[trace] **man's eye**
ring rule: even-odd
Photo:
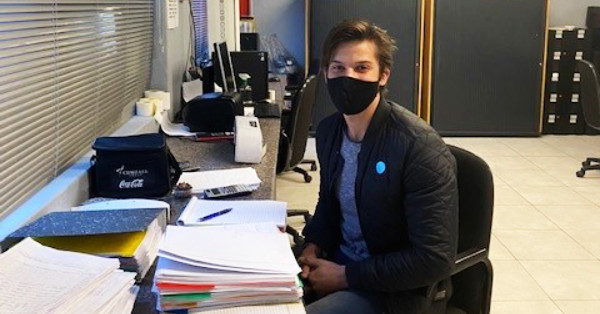
[[[365,72],[369,70],[369,67],[367,66],[358,66],[356,69],[357,72],[361,72],[361,73]]]

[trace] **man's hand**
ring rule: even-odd
[[[303,279],[307,279],[310,271],[310,266],[305,264],[301,261],[302,259],[311,258],[317,258],[317,257],[320,252],[320,248],[316,245],[311,243],[306,246],[302,252],[300,257],[299,257],[298,261],[301,267],[302,273],[301,271],[301,276]]]
[[[313,256],[304,256],[304,254],[298,259],[303,269],[302,275],[304,275],[305,266],[311,270],[308,272],[307,277],[302,277],[308,279],[312,290],[320,297],[345,288],[348,286],[345,273],[345,266],[334,263],[324,259],[317,258]]]

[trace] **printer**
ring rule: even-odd
[[[216,53],[216,58],[215,62],[219,64],[222,81],[223,93],[206,93],[191,100],[183,107],[182,112],[183,124],[189,128],[191,132],[207,132],[211,133],[220,132],[232,132],[234,129],[235,117],[244,115],[244,110],[240,94],[237,88],[234,71],[229,51],[225,41],[220,43],[214,43],[214,50]],[[206,77],[207,81],[212,81],[212,77]]]
[[[234,128],[235,116],[244,115],[244,109],[241,100],[241,95],[237,92],[232,92],[218,93],[206,93],[191,100],[186,104],[182,110],[182,116],[184,125],[188,127],[191,132],[232,132]]]

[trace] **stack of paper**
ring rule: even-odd
[[[165,236],[159,250],[159,260],[155,277],[155,289],[159,296],[159,310],[192,309],[190,308],[209,309],[258,304],[298,302],[302,295],[302,289],[297,275],[300,271],[290,247],[287,235],[279,230],[271,223],[268,231],[255,229],[257,225],[240,225],[197,227],[168,226]]]
[[[43,246],[30,238],[26,238],[6,252],[0,255],[0,277],[2,281],[0,288],[0,313],[128,313],[132,310],[138,290],[134,283],[135,274],[118,270],[118,260],[105,258],[80,253],[61,251]]]
[[[21,228],[8,236],[12,238],[34,237],[37,241],[47,246],[62,250],[93,254],[105,257],[118,257],[122,269],[139,273],[136,280],[141,280],[145,275],[153,263],[157,255],[159,243],[166,225],[166,211],[162,209],[119,209],[117,210],[101,210],[52,212]]]
[[[205,189],[209,189],[244,184],[255,190],[260,186],[261,181],[256,172],[256,170],[250,167],[246,167],[244,168],[237,168],[205,171],[193,172],[184,172],[180,177],[178,183],[184,182],[192,185],[192,193],[203,193]]]
[[[234,224],[243,224],[272,223],[283,229],[285,228],[287,215],[287,202],[264,200],[205,200],[199,199],[193,196],[180,215],[177,221],[177,225],[198,226]],[[225,209],[229,211],[225,214],[216,216],[210,219],[202,219]]]

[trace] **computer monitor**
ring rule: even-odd
[[[268,53],[265,51],[231,51],[230,54],[236,80],[237,86],[240,86],[241,82],[240,73],[246,73],[250,75],[250,79],[249,82],[252,88],[252,101],[257,102],[268,98]],[[215,64],[214,73],[214,82],[223,87],[223,81],[221,77],[221,69],[217,62],[216,54],[213,54],[213,58]]]
[[[214,50],[216,54],[218,66],[220,70],[221,77],[224,78],[223,91],[226,92],[237,92],[237,87],[236,80],[233,66],[228,48],[226,42],[219,43],[214,43]]]

